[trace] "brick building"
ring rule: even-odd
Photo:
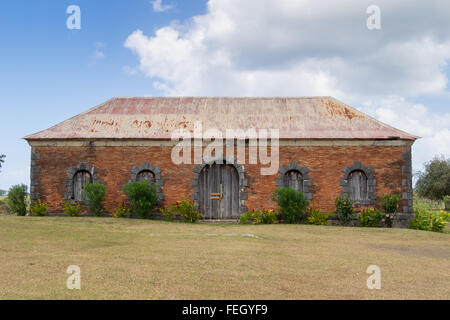
[[[126,182],[144,179],[157,184],[162,205],[169,205],[179,199],[194,199],[206,218],[237,218],[246,210],[277,207],[271,200],[272,191],[281,186],[291,186],[303,191],[316,206],[325,212],[334,212],[334,197],[347,194],[362,206],[372,206],[383,194],[394,193],[401,196],[401,213],[397,215],[397,222],[404,225],[412,213],[411,147],[416,137],[382,123],[330,97],[279,98],[115,98],[43,131],[25,137],[31,147],[31,199],[40,199],[48,204],[50,212],[61,212],[64,200],[78,201],[84,181],[98,181],[107,185],[106,210],[111,212],[126,198],[122,190]],[[174,129],[183,132],[194,132],[200,123],[203,132],[213,129],[224,132],[228,129],[254,130],[258,132],[268,129],[279,129],[279,163],[275,174],[263,175],[261,169],[270,165],[251,162],[250,153],[255,150],[250,139],[237,140],[236,145],[245,146],[245,160],[238,157],[236,147],[230,154],[225,147],[222,152],[213,152],[211,158],[195,158],[195,150],[189,155],[194,163],[173,163],[173,148],[179,143],[172,140]],[[195,144],[191,144],[204,151],[208,143]]]

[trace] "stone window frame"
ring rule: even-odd
[[[279,188],[285,187],[284,182],[284,177],[287,172],[292,171],[297,171],[301,173],[303,180],[303,192],[305,196],[308,200],[312,200],[313,196],[312,191],[311,193],[310,188],[313,184],[311,179],[309,176],[309,169],[305,166],[300,166],[297,162],[293,161],[288,165],[280,167],[278,171],[279,175],[275,182],[276,186]]]
[[[363,205],[374,205],[376,200],[376,193],[375,189],[376,185],[376,180],[374,176],[374,169],[370,166],[363,166],[360,161],[355,161],[352,166],[347,166],[342,170],[343,174],[343,179],[342,177],[340,181],[340,185],[342,188],[341,197],[350,196],[350,187],[349,176],[352,172],[357,171],[362,171],[366,175],[367,181],[367,185],[368,199],[354,202]]]
[[[245,205],[245,201],[248,200],[248,193],[244,191],[248,186],[248,181],[245,177],[245,167],[237,162],[235,156],[230,156],[219,155],[211,157],[204,157],[202,164],[198,165],[193,168],[194,176],[193,180],[191,184],[195,192],[191,196],[191,198],[195,203],[197,209],[199,208],[200,192],[200,185],[199,180],[200,174],[204,167],[208,165],[217,164],[226,164],[233,165],[237,171],[239,178],[239,215],[248,211],[248,207]]]
[[[66,185],[67,191],[64,197],[65,200],[69,202],[75,202],[84,204],[86,202],[82,201],[78,201],[73,199],[73,180],[76,174],[77,173],[81,171],[86,171],[90,173],[92,179],[92,183],[100,183],[100,181],[97,174],[98,171],[96,167],[88,164],[84,162],[80,162],[78,166],[70,167],[68,170],[68,176],[66,180]]]
[[[148,161],[144,162],[139,166],[133,166],[131,170],[131,177],[129,181],[130,182],[137,182],[138,175],[143,171],[149,171],[153,173],[155,178],[155,183],[157,186],[157,192],[159,200],[159,202],[163,202],[164,200],[164,194],[162,190],[162,188],[164,185],[164,181],[161,176],[162,170],[157,166],[152,166]]]

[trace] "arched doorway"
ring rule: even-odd
[[[205,219],[236,219],[240,217],[239,204],[239,175],[235,167],[229,164],[220,164],[213,163],[204,166],[199,175],[199,210],[203,215]]]

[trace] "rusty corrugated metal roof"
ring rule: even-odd
[[[417,137],[387,125],[331,97],[302,97],[298,98],[288,97],[266,98],[196,97],[156,97],[140,98],[113,98],[87,111],[47,129],[25,137],[26,140],[67,139],[170,139],[172,131],[179,128],[193,131],[195,121],[200,121],[204,130],[211,128],[221,129],[225,136],[225,129],[280,129],[280,139],[398,139],[415,140]]]

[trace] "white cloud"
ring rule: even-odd
[[[172,4],[168,5],[164,5],[162,4],[162,0],[153,0],[155,1],[151,1],[152,5],[154,11],[160,13],[158,12],[163,12],[173,8],[174,6]]]
[[[450,110],[445,113],[432,113],[422,104],[413,104],[398,96],[390,96],[392,97],[379,98],[362,102],[361,110],[371,115],[384,122],[407,132],[422,137],[414,145],[413,167],[417,170],[422,169],[422,164],[428,161],[436,155],[442,154],[450,158]]]
[[[193,17],[183,25],[171,24],[159,29],[152,35],[146,35],[140,30],[135,31],[126,39],[125,46],[137,54],[140,61],[139,70],[152,79],[154,88],[164,95],[273,96],[332,95],[356,107],[360,106],[382,121],[424,137],[415,144],[414,158],[428,160],[437,152],[450,156],[450,145],[441,139],[447,138],[450,127],[450,117],[434,114],[425,105],[415,105],[409,102],[412,98],[423,95],[447,95],[448,80],[445,71],[450,54],[450,2],[444,0],[416,1],[404,0],[378,0],[377,4],[381,9],[381,30],[371,31],[366,28],[367,8],[373,2],[364,0],[343,0],[339,1],[317,0],[250,0],[244,1],[208,0],[207,13]]]

